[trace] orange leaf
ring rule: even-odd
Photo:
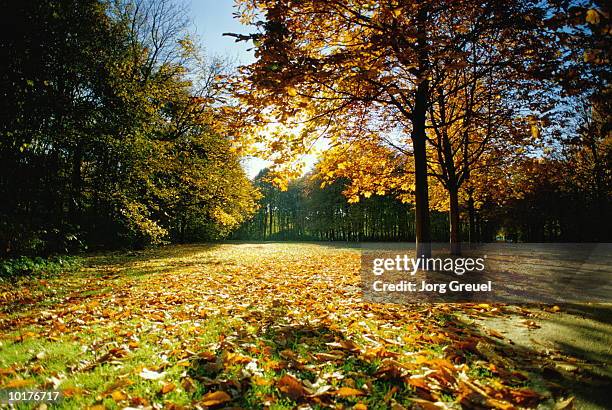
[[[277,386],[280,391],[288,396],[293,400],[297,400],[307,394],[301,382],[297,379],[289,374],[286,374],[278,381]]]
[[[205,406],[214,406],[228,402],[232,399],[230,395],[223,391],[216,391],[206,394],[202,399],[201,404]]]
[[[35,381],[31,379],[26,379],[28,380],[13,380],[7,383],[4,387],[5,388],[19,388],[29,386],[35,383]]]
[[[62,395],[65,397],[72,397],[76,395],[80,395],[83,391],[83,390],[79,388],[70,387],[62,390]]]
[[[160,392],[163,394],[166,394],[176,389],[176,385],[172,383],[165,383],[162,387]]]
[[[336,395],[342,397],[356,396],[360,396],[365,394],[363,391],[356,389],[348,387],[342,387],[333,393]]]

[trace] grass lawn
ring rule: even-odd
[[[533,408],[541,405],[559,409],[572,407],[572,392],[565,382],[573,377],[540,352],[517,348],[500,334],[477,325],[478,320],[503,317],[516,307],[468,304],[400,305],[366,303],[361,300],[359,282],[360,250],[326,244],[264,243],[257,244],[229,243],[223,244],[172,246],[135,253],[113,253],[85,257],[83,269],[43,278],[29,278],[0,285],[0,388],[62,391],[62,401],[47,406],[67,409],[145,407],[162,408],[352,408],[356,409]],[[19,404],[16,408],[36,408],[38,404]]]

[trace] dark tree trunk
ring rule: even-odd
[[[469,236],[468,241],[469,239],[470,244],[477,242],[476,236],[476,232],[475,209],[474,204],[473,193],[471,189],[468,192],[469,195],[468,200],[468,207],[469,229]]]
[[[430,220],[428,194],[428,188],[425,126],[427,97],[429,92],[427,80],[423,80],[418,86],[412,121],[413,129],[411,137],[413,145],[415,168],[415,221],[416,253],[417,257],[423,257],[427,258],[431,257]]]
[[[73,157],[71,181],[72,185],[72,196],[69,200],[70,222],[78,224],[80,219],[79,216],[81,203],[82,181],[82,175],[81,170],[83,155],[83,150],[81,145],[77,144]]]
[[[179,232],[180,238],[180,243],[186,243],[186,218],[184,217],[183,216],[180,220],[180,234]]]
[[[450,202],[450,210],[449,214],[450,226],[450,250],[452,255],[460,255],[461,251],[460,232],[459,233],[460,225],[459,210],[458,189],[455,187],[451,187],[449,190]]]
[[[273,216],[272,205],[270,205],[269,208],[269,239],[273,238],[272,237],[273,231]]]
[[[430,217],[429,211],[426,144],[426,116],[429,99],[429,80],[423,78],[418,85],[416,92],[414,105],[411,118],[412,128],[411,138],[413,145],[413,151],[415,167],[415,217],[416,257],[431,258]],[[417,18],[417,26],[419,70],[419,76],[424,77],[428,75],[427,34],[425,27],[428,16],[426,5],[421,3]]]

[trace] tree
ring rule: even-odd
[[[261,30],[249,36],[236,35],[239,40],[252,39],[256,47],[257,62],[243,69],[243,76],[236,80],[237,92],[244,109],[243,125],[250,125],[251,133],[247,143],[266,144],[273,150],[286,152],[281,163],[294,163],[297,154],[309,151],[321,136],[329,137],[332,146],[347,143],[368,146],[373,137],[379,140],[378,145],[389,147],[412,159],[418,255],[430,256],[427,138],[427,114],[436,100],[433,95],[449,73],[457,70],[457,61],[468,59],[472,52],[469,45],[488,41],[498,56],[496,63],[516,72],[539,71],[543,75],[554,68],[554,53],[544,46],[550,37],[538,35],[549,5],[526,0],[509,2],[489,1],[476,5],[472,2],[428,1],[367,2],[344,0],[311,0],[301,2],[240,0],[238,4],[244,20]],[[270,133],[271,122],[302,127],[290,133]],[[447,98],[455,94],[455,90],[442,96]],[[260,12],[264,19],[257,20]]]
[[[207,62],[189,36],[185,11],[168,0],[82,1],[63,1],[15,2],[2,17],[15,26],[0,42],[0,52],[6,64],[0,72],[3,120],[0,126],[0,194],[7,198],[0,206],[0,240],[3,253],[41,253],[73,251],[88,246],[141,246],[166,240],[211,239],[226,235],[255,210],[256,193],[239,165],[238,158],[218,121],[221,114],[218,76],[225,70],[220,61]]]

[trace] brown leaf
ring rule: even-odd
[[[283,358],[289,360],[293,360],[297,358],[297,355],[290,349],[286,349],[282,351],[278,354]]]
[[[532,320],[527,320],[523,322],[525,326],[526,326],[530,329],[537,329],[541,327],[541,326],[537,324],[537,323]]]
[[[500,339],[504,339],[504,335],[492,329],[488,329],[487,332],[490,336]]]
[[[286,373],[277,383],[277,387],[280,391],[288,396],[293,400],[297,400],[305,396],[306,392],[304,387],[300,381],[294,377]]]
[[[433,402],[428,400],[416,398],[410,398],[411,402],[416,404],[419,406],[416,408],[421,408],[425,410],[439,410],[442,408],[438,406]]]
[[[0,375],[5,375],[14,374],[15,372],[15,370],[11,367],[9,368],[0,368]]]
[[[192,392],[195,391],[196,387],[192,379],[188,377],[187,377],[182,380],[181,384],[184,390],[188,392]]]
[[[214,406],[225,403],[232,400],[230,395],[223,391],[216,391],[206,394],[202,399],[201,404],[209,407]]]
[[[317,353],[315,356],[319,361],[329,361],[342,360],[344,355],[340,354],[318,353]]]

